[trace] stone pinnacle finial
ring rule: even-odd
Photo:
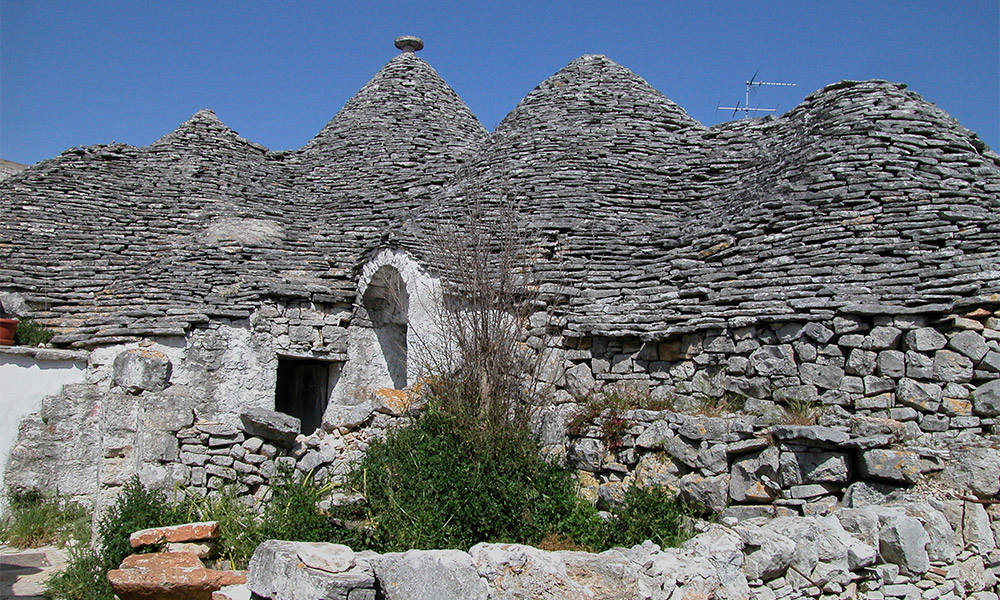
[[[415,36],[405,35],[396,38],[394,42],[396,47],[403,52],[416,52],[424,48],[423,40]]]

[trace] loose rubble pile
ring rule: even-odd
[[[409,418],[405,416],[410,407],[406,394],[391,390],[380,390],[368,401],[353,407],[346,407],[347,421],[353,427],[345,427],[330,434],[323,432],[308,437],[300,435],[298,419],[267,409],[247,409],[240,413],[241,426],[235,427],[221,423],[199,422],[176,432],[178,452],[177,458],[188,478],[181,481],[187,491],[199,496],[227,486],[242,494],[251,494],[259,498],[266,494],[274,480],[284,475],[309,475],[318,482],[332,480],[339,483],[362,456],[370,441],[384,436],[388,430],[409,423]]]
[[[143,530],[133,533],[130,538],[130,546],[137,549],[150,546],[163,545],[160,552],[134,554],[126,558],[118,569],[109,571],[107,576],[117,597],[121,600],[213,600],[215,592],[230,586],[239,586],[245,583],[246,573],[241,571],[228,571],[206,568],[201,560],[214,558],[216,550],[215,543],[219,535],[219,525],[215,522],[201,522]]]

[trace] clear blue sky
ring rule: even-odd
[[[143,146],[170,131],[199,109],[210,108],[242,136],[276,150],[299,147],[315,134],[370,77],[396,53],[391,40],[403,32],[422,36],[427,46],[421,54],[454,88],[490,130],[535,86],[581,53],[602,53],[633,70],[705,124],[729,120],[733,113],[714,109],[743,98],[743,81],[757,71],[762,79],[798,82],[798,88],[761,90],[751,104],[789,110],[808,93],[836,80],[878,78],[904,82],[978,133],[994,150],[1000,146],[1000,0],[926,2],[922,1],[640,2],[599,1],[543,2],[352,2],[164,1],[152,2],[0,0],[0,157],[27,164],[56,155],[68,147],[116,141]]]

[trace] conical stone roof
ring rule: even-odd
[[[407,52],[391,60],[314,139],[298,150],[273,153],[240,137],[205,110],[145,149],[118,144],[72,149],[0,183],[0,290],[22,291],[39,310],[35,316],[61,329],[61,344],[94,345],[154,334],[178,334],[216,317],[246,318],[268,296],[339,303],[355,300],[358,268],[376,249],[399,245],[433,268],[433,238],[442,219],[475,201],[494,213],[513,205],[533,247],[544,289],[559,291],[565,334],[658,337],[675,332],[771,320],[827,319],[839,312],[942,312],[957,304],[1000,299],[1000,158],[946,113],[898,84],[881,81],[843,82],[818,90],[785,116],[704,127],[630,71],[601,56],[582,56],[537,86],[489,136],[447,84],[423,61]]]
[[[369,204],[388,201],[394,208],[417,205],[420,197],[445,183],[460,165],[469,159],[488,133],[450,86],[424,61],[411,52],[405,52],[391,59],[337,114],[313,139],[290,157],[302,174],[303,181],[322,189],[335,207],[362,201]]]

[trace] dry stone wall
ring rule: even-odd
[[[256,332],[269,336],[273,341],[275,351],[281,355],[346,361],[348,346],[348,335],[347,326],[354,314],[350,303],[331,303],[296,301],[280,302],[269,299],[251,317],[250,321]]]
[[[672,599],[767,600],[804,598],[884,600],[888,598],[956,600],[960,598],[996,599],[999,553],[969,531],[972,522],[947,506],[924,501],[893,505],[844,510],[827,517],[785,517],[724,524],[698,524],[699,533],[679,548],[661,548],[651,543],[594,554],[568,551],[549,552],[516,544],[479,544],[468,550],[418,550],[387,554],[355,552],[343,545],[270,540],[260,545],[251,560],[247,580],[248,588],[261,599],[284,600],[319,597],[346,600],[486,599],[499,600],[522,598],[610,600],[614,599],[665,600]],[[971,528],[982,533],[990,518],[979,511]]]
[[[988,432],[1000,414],[1000,312],[994,304],[949,315],[839,315],[828,321],[788,322],[709,330],[646,342],[633,338],[590,338],[582,341],[580,349],[566,348],[553,351],[556,357],[566,359],[561,371],[553,379],[563,389],[555,395],[556,400],[568,401],[594,392],[616,390],[647,395],[661,403],[689,404],[692,397],[711,403],[711,399],[738,396],[749,413],[765,413],[790,403],[838,407],[849,413],[890,418],[903,422],[915,433],[951,431],[953,435]]]

